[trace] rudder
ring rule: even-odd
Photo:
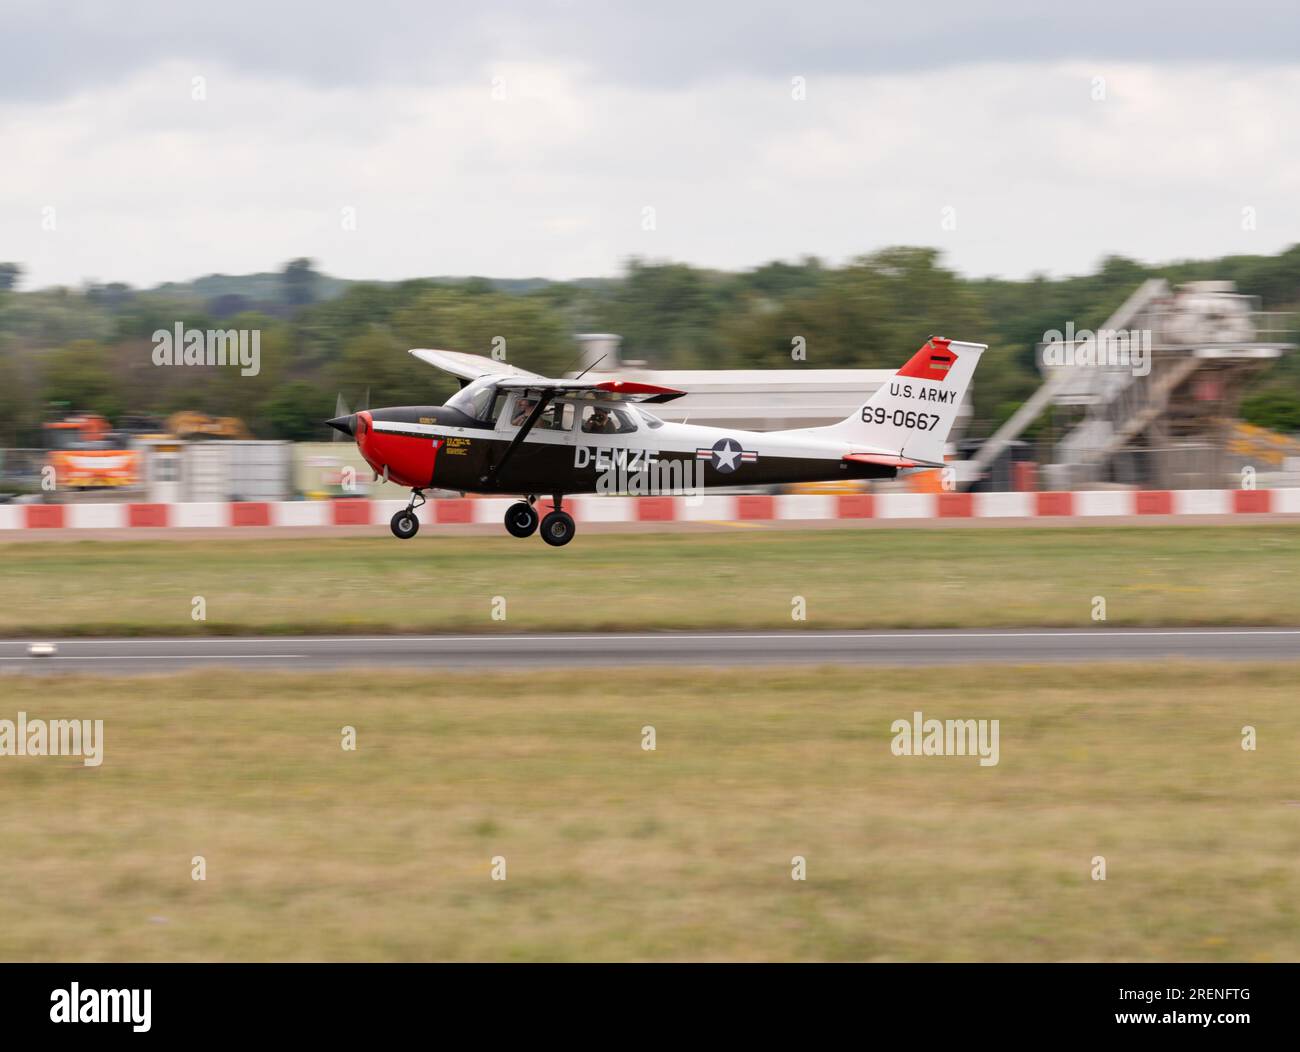
[[[851,415],[832,429],[836,434],[872,450],[883,450],[920,463],[942,465],[945,444],[976,366],[987,345],[931,337],[916,354]]]

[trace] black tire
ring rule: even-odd
[[[390,527],[394,535],[400,539],[408,539],[415,536],[419,528],[419,521],[414,512],[405,510],[395,513],[390,522]]]
[[[558,547],[565,545],[573,538],[575,531],[575,524],[572,516],[562,511],[552,511],[541,519],[540,530],[543,540],[550,545]]]
[[[508,508],[504,520],[507,531],[513,536],[519,538],[525,538],[531,536],[538,529],[539,517],[534,507],[525,502],[517,502]]]

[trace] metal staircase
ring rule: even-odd
[[[1090,369],[1041,367],[1045,377],[1044,384],[981,446],[972,463],[974,477],[982,477],[1002,453],[1052,404],[1089,404],[1097,400],[1099,394],[1095,386],[1101,378]],[[1168,294],[1168,284],[1160,279],[1148,279],[1116,310],[1101,329],[1106,330],[1130,329],[1143,310],[1158,298]],[[1111,376],[1110,383],[1115,384],[1117,379]]]
[[[1046,469],[1051,486],[1074,488],[1125,481],[1155,481],[1165,486],[1163,455],[1193,447],[1222,451],[1227,442],[1226,426],[1235,416],[1244,380],[1292,347],[1286,340],[1289,316],[1258,311],[1253,298],[1238,294],[1229,282],[1197,282],[1173,290],[1160,278],[1144,282],[1101,327],[1081,340],[1053,346],[1058,355],[1067,346],[1071,364],[1049,363],[1039,347],[1044,384],[978,451],[966,476],[982,478],[1013,441],[1049,407],[1058,407],[1069,423]],[[1148,371],[1136,368],[1127,353],[1137,340]],[[1074,364],[1075,351],[1092,355],[1086,364]],[[1128,478],[1136,471],[1143,479]]]

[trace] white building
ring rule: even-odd
[[[813,368],[717,370],[655,370],[638,361],[622,361],[619,354],[620,337],[613,334],[582,334],[576,337],[583,352],[579,370],[593,365],[586,377],[616,377],[661,385],[687,392],[686,396],[651,409],[664,420],[760,431],[827,425],[845,419],[896,373],[896,369],[819,369]],[[970,415],[969,391],[951,438],[956,438]]]

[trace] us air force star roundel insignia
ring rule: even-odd
[[[757,452],[744,450],[734,439],[724,438],[715,443],[711,448],[697,448],[697,460],[710,460],[714,468],[721,473],[733,473],[741,463],[749,463],[756,462],[758,458]]]

